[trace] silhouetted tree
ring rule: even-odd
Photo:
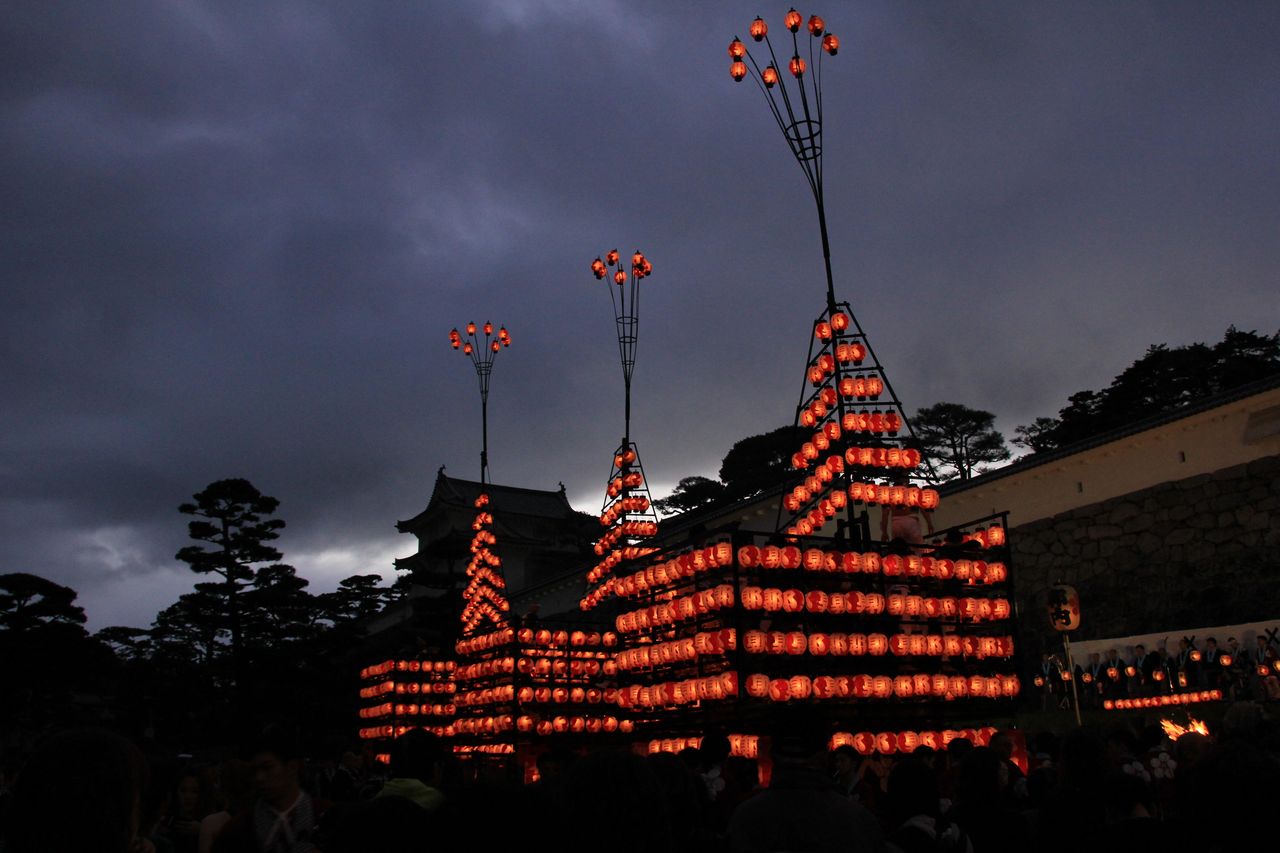
[[[1057,444],[1054,435],[1059,426],[1059,422],[1056,418],[1038,417],[1029,425],[1019,425],[1015,430],[1015,436],[1010,443],[1024,448],[1033,452],[1040,452],[1055,448]]]
[[[994,414],[955,403],[940,402],[932,406],[920,409],[911,420],[911,426],[924,454],[940,465],[948,467],[962,480],[970,479],[982,464],[1006,460],[1010,455],[1003,437],[994,427]]]
[[[1078,392],[1068,397],[1068,406],[1060,411],[1057,425],[1044,437],[1058,446],[1068,445],[1149,417],[1173,411],[1208,395],[1238,387],[1280,372],[1280,335],[1259,335],[1256,331],[1242,332],[1232,326],[1226,331],[1223,340],[1211,347],[1199,342],[1171,349],[1166,343],[1150,346],[1144,355],[1115,377],[1107,388],[1099,392],[1088,390]]]
[[[284,520],[264,518],[277,510],[279,500],[262,494],[246,479],[229,479],[214,482],[193,497],[196,502],[180,504],[179,511],[198,518],[188,524],[189,536],[206,545],[190,545],[179,550],[175,558],[187,563],[197,573],[218,575],[222,581],[215,585],[222,595],[230,638],[232,659],[237,683],[242,682],[244,673],[243,605],[241,600],[244,590],[253,584],[258,571],[257,564],[276,562],[283,556],[278,550],[267,543],[278,538],[278,531],[285,526]]]
[[[701,476],[689,476],[681,479],[671,494],[654,502],[655,508],[664,515],[675,514],[715,503],[724,497],[726,488],[722,482]]]
[[[764,434],[747,437],[736,442],[723,459],[719,474],[720,479],[724,484],[726,498],[737,499],[751,496],[791,480],[797,475],[789,463],[793,453],[812,435],[812,431],[799,426],[784,426]]]
[[[317,603],[322,616],[335,626],[349,624],[379,613],[390,602],[400,597],[401,593],[391,586],[381,586],[382,578],[379,574],[352,575],[340,581],[337,590],[317,596]]]
[[[26,573],[0,574],[0,630],[20,632],[54,624],[83,625],[86,620],[84,609],[74,604],[77,595],[76,591],[39,576]]]

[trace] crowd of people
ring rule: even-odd
[[[1221,648],[1215,636],[1207,637],[1201,649],[1192,637],[1179,640],[1175,651],[1170,652],[1163,641],[1148,651],[1144,644],[1134,645],[1126,657],[1113,647],[1104,653],[1092,652],[1069,668],[1058,653],[1045,652],[1031,675],[1031,683],[1040,694],[1042,708],[1068,705],[1073,681],[1082,708],[1101,708],[1106,700],[1142,697],[1196,690],[1220,690],[1227,700],[1280,701],[1280,651],[1268,637],[1260,632],[1248,648],[1232,635]]]
[[[1001,732],[985,747],[957,738],[939,753],[922,747],[907,755],[861,755],[847,745],[828,751],[828,733],[802,709],[782,709],[772,722],[767,761],[732,756],[726,736],[709,732],[698,749],[643,755],[628,751],[551,748],[536,756],[536,782],[518,785],[499,771],[513,763],[479,758],[463,763],[433,735],[413,730],[393,742],[388,765],[349,749],[325,764],[306,763],[295,739],[279,728],[268,729],[237,758],[201,768],[148,761],[128,739],[99,729],[55,734],[37,747],[0,798],[1,853],[378,853],[394,851],[554,849],[568,851],[882,851],[889,853],[925,851],[1234,850],[1277,836],[1271,808],[1280,785],[1280,727],[1261,704],[1244,701],[1231,706],[1212,737],[1188,734],[1170,742],[1158,728],[1134,731],[1122,722],[1106,733],[1085,727],[1058,736]]]

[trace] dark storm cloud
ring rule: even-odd
[[[822,267],[811,200],[755,90],[728,80],[725,45],[757,12],[740,4],[545,2],[450,3],[22,3],[0,22],[3,289],[0,293],[4,571],[36,571],[81,589],[93,623],[145,623],[192,581],[173,557],[186,528],[174,507],[213,479],[243,475],[282,500],[285,557],[322,588],[413,550],[391,525],[423,508],[436,467],[474,477],[479,443],[475,376],[445,344],[445,331],[470,319],[507,323],[515,339],[493,376],[491,459],[499,481],[550,489],[562,480],[578,504],[593,509],[621,429],[621,385],[606,296],[585,266],[599,251],[642,247],[656,264],[643,303],[633,431],[654,482],[714,471],[732,441],[791,420],[810,319],[821,309]],[[910,410],[945,398],[995,410],[1005,428],[1057,410],[1071,391],[1102,385],[1153,342],[1216,339],[1229,323],[1275,331],[1280,65],[1274,4],[832,4],[822,12],[845,46],[826,66],[826,182],[839,296],[851,301]]]

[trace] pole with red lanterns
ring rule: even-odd
[[[489,476],[487,450],[487,401],[490,377],[495,357],[499,350],[510,346],[510,334],[504,325],[495,332],[492,322],[485,322],[481,328],[484,338],[482,343],[478,336],[478,328],[476,323],[470,321],[466,326],[466,334],[465,338],[456,327],[450,331],[449,336],[452,349],[460,351],[470,359],[477,374],[482,405],[482,448],[480,456],[481,464],[481,483],[490,483]]]
[[[728,47],[731,77],[740,82],[750,75],[762,94],[811,190],[817,209],[826,280],[826,308],[815,321],[805,379],[797,408],[797,425],[826,430],[824,435],[815,434],[813,444],[832,446],[817,450],[832,463],[822,475],[842,479],[846,464],[857,470],[861,451],[887,443],[909,443],[914,438],[904,410],[849,303],[836,300],[825,208],[822,132],[823,106],[822,74],[824,58],[838,55],[840,38],[828,31],[823,17],[811,15],[806,23],[802,15],[792,7],[783,18],[783,26],[792,41],[790,59],[780,63],[765,20],[757,16],[748,29],[749,37],[768,53],[758,61],[741,38],[734,37]],[[822,525],[815,512],[788,510],[790,522],[782,523],[783,505],[779,508],[779,528],[792,532]],[[834,517],[828,501],[807,501],[800,497],[793,504],[822,503],[827,518]],[[843,514],[851,534],[855,523],[852,505]],[[865,515],[859,521],[865,538],[870,533]],[[838,464],[829,458],[845,448]],[[812,468],[813,456],[806,465],[796,464],[796,469]],[[808,38],[800,35],[802,27],[807,30]],[[894,478],[901,472],[887,472]]]
[[[637,249],[627,261],[616,248],[591,261],[591,270],[596,279],[605,281],[611,297],[624,380],[624,435],[615,454],[600,518],[605,533],[595,544],[596,554],[602,558],[587,574],[588,588],[580,604],[583,609],[591,609],[612,591],[614,582],[613,569],[622,562],[644,556],[652,550],[642,545],[643,541],[657,534],[657,519],[637,449],[630,436],[631,390],[638,340],[638,309],[641,290],[640,283],[652,273],[652,263]]]

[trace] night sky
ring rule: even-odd
[[[713,475],[733,441],[792,421],[812,319],[823,309],[823,271],[813,203],[756,86],[730,80],[726,46],[759,12],[778,34],[787,4],[555,2],[55,2],[20,0],[0,15],[0,483],[0,572],[34,572],[78,589],[91,626],[144,625],[198,579],[172,555],[189,540],[177,506],[213,480],[243,476],[280,501],[285,558],[321,592],[351,573],[382,572],[416,546],[392,526],[425,507],[438,466],[466,479],[478,477],[479,401],[473,368],[448,346],[447,331],[472,319],[507,324],[514,343],[497,358],[490,401],[490,455],[495,481],[552,490],[562,481],[576,507],[596,512],[622,426],[622,385],[609,299],[588,264],[607,249],[643,250],[655,266],[643,295],[632,429],[657,497],[686,474]],[[909,411],[944,399],[994,411],[1004,432],[1063,407],[1070,392],[1103,386],[1154,342],[1218,341],[1229,324],[1270,333],[1280,327],[1280,3],[829,2],[818,11],[843,41],[838,57],[824,62],[826,191],[838,296],[851,302]]]

